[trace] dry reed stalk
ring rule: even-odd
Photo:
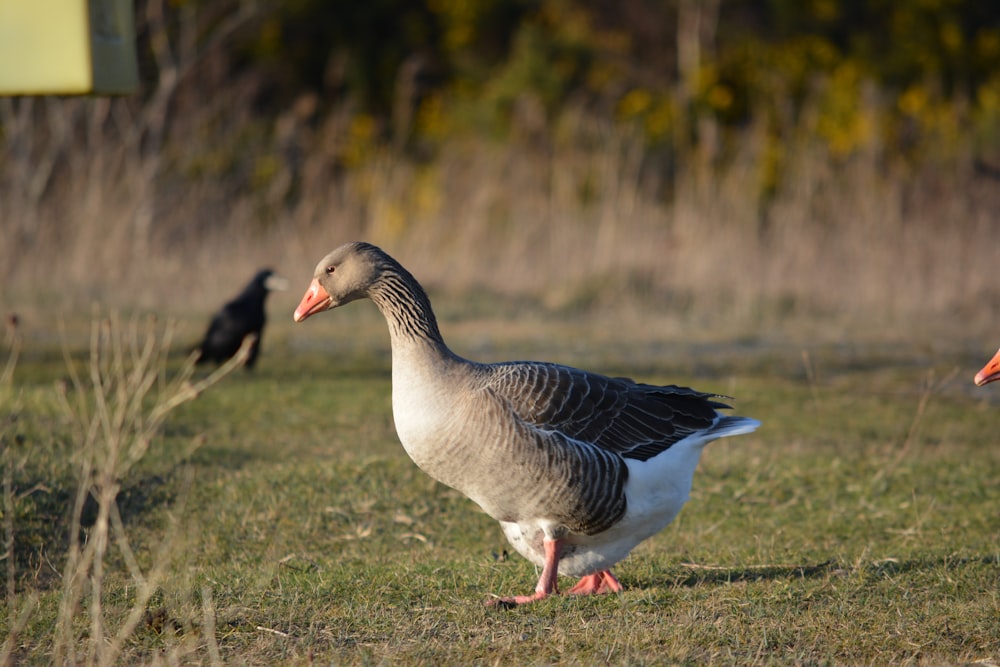
[[[90,356],[85,375],[81,375],[64,347],[73,392],[61,391],[62,405],[82,435],[79,450],[78,489],[71,518],[70,543],[63,575],[63,586],[55,634],[54,658],[55,664],[83,662],[88,665],[112,665],[119,659],[124,641],[133,633],[146,610],[147,603],[167,574],[173,541],[172,532],[163,538],[149,572],[143,573],[129,545],[117,507],[117,497],[123,481],[148,450],[171,410],[192,399],[246,362],[250,343],[247,339],[238,354],[207,377],[193,382],[194,356],[190,356],[173,379],[166,376],[166,358],[172,338],[170,325],[160,334],[153,318],[122,323],[116,314],[101,319],[95,311],[91,334]],[[103,602],[108,552],[112,545],[118,548],[137,587],[136,599],[117,631],[110,630]],[[97,504],[97,517],[83,545],[80,540],[84,505],[90,496]],[[85,604],[89,623],[83,656],[78,655],[79,636],[74,623]]]

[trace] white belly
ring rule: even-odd
[[[567,534],[563,539],[564,545],[559,564],[559,573],[572,576],[582,576],[610,568],[628,555],[635,546],[663,529],[673,521],[689,497],[692,479],[702,447],[698,445],[688,446],[682,442],[656,457],[645,462],[628,459],[629,479],[625,487],[627,502],[626,512],[620,520],[607,530],[594,535]],[[544,564],[543,534],[539,522],[500,522],[505,534],[513,547],[527,559],[539,566]]]

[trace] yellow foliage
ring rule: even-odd
[[[594,32],[590,14],[579,6],[573,3],[562,0],[555,0],[543,3],[540,14],[550,25],[554,27],[561,38],[573,43],[586,43],[593,38]]]
[[[359,114],[353,118],[350,124],[342,157],[346,166],[358,166],[362,164],[373,150],[376,131],[376,124],[374,118],[367,114]]]
[[[474,44],[476,38],[475,23],[481,9],[474,0],[428,0],[428,6],[433,13],[445,17],[445,29],[443,37],[444,44],[448,50],[455,51],[461,50]]]
[[[734,99],[733,91],[727,86],[723,84],[718,84],[713,86],[708,92],[706,99],[710,107],[719,112],[726,111],[732,106]]]
[[[901,94],[897,103],[899,109],[905,114],[912,116],[917,116],[921,114],[927,106],[928,102],[928,98],[926,90],[919,86],[912,86]]]
[[[377,226],[381,228],[380,238],[384,238],[391,241],[397,240],[405,230],[406,224],[408,217],[404,208],[398,201],[391,201],[382,206],[380,212],[379,220],[374,221]]]
[[[961,50],[963,43],[963,37],[961,29],[954,21],[945,21],[940,28],[940,35],[942,44],[949,53],[956,54]]]
[[[631,37],[627,32],[619,30],[602,30],[593,36],[594,42],[601,51],[621,56],[627,56],[632,43]]]
[[[618,117],[625,120],[633,118],[648,111],[652,104],[652,95],[648,90],[641,88],[635,88],[626,93],[618,103]]]
[[[646,136],[653,141],[657,141],[669,136],[673,126],[675,115],[675,111],[673,103],[669,96],[654,96],[652,92],[643,88],[637,88],[630,91],[619,101],[616,114],[619,121],[640,121]]]
[[[282,48],[282,23],[276,18],[272,17],[262,23],[258,37],[259,48],[266,54],[273,54],[280,53]]]
[[[615,64],[604,62],[600,62],[593,65],[588,71],[586,75],[587,86],[590,90],[599,92],[606,90],[613,84],[617,83],[620,79],[622,75],[620,67]]]
[[[813,0],[811,7],[813,16],[819,20],[828,22],[836,20],[840,16],[839,3],[835,0]]]
[[[979,140],[995,142],[1000,135],[1000,74],[996,74],[988,81],[977,87],[976,96],[975,122],[979,129]]]
[[[719,81],[719,70],[717,65],[713,63],[705,63],[697,70],[695,79],[696,95],[702,98],[707,97],[707,92]]]
[[[837,157],[845,157],[865,145],[873,136],[874,127],[871,119],[862,107],[861,98],[861,89],[862,78],[860,70],[853,62],[846,61],[835,69],[830,78],[822,99],[816,128],[818,135],[825,139],[831,154]]]
[[[434,217],[440,214],[443,207],[443,197],[437,171],[432,169],[422,169],[417,175],[414,183],[413,200],[414,217]]]
[[[901,113],[905,115],[921,141],[910,151],[925,157],[942,157],[957,149],[962,144],[961,139],[963,131],[961,127],[963,121],[952,102],[934,94],[924,86],[913,85],[902,93],[897,101],[897,106]]]
[[[759,170],[760,192],[772,193],[779,187],[786,157],[785,143],[779,136],[769,135],[766,140],[761,158],[758,164]]]
[[[976,33],[975,44],[975,50],[978,56],[986,60],[993,60],[1000,59],[1000,31],[993,29],[981,29]]]
[[[990,116],[995,117],[1000,116],[1000,77],[995,77],[977,88],[976,99],[981,112]]]
[[[450,126],[445,103],[440,93],[435,93],[430,95],[422,101],[417,112],[415,123],[418,133],[422,136],[434,139],[443,139],[449,134]]]
[[[664,138],[670,134],[674,125],[675,115],[675,111],[673,106],[669,99],[664,98],[654,105],[645,118],[645,128],[648,137],[653,140],[659,140]]]
[[[275,177],[283,167],[279,159],[273,155],[261,155],[254,161],[254,168],[251,179],[251,185],[255,189],[267,186]]]

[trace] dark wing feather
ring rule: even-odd
[[[495,393],[506,401],[521,419],[541,429],[558,431],[574,439],[589,442],[627,458],[646,460],[660,453],[692,433],[710,427],[718,417],[717,410],[730,407],[714,399],[725,397],[676,386],[658,386],[638,383],[626,378],[612,378],[560,365],[534,362],[513,362],[489,366],[488,384]]]
[[[236,353],[245,337],[250,334],[255,334],[259,337],[264,324],[263,308],[253,303],[236,300],[226,304],[212,319],[201,346],[203,359],[221,362],[230,358]]]
[[[248,369],[253,367],[259,350],[260,340],[266,320],[264,305],[269,290],[268,282],[273,276],[271,269],[263,269],[257,273],[238,296],[224,305],[222,309],[213,316],[200,348],[198,362],[211,361],[221,363],[235,355],[246,336],[253,334],[256,338],[250,348],[246,363]]]

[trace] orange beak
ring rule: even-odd
[[[332,305],[332,299],[323,287],[319,284],[318,279],[314,278],[298,306],[295,310],[293,316],[294,322],[301,322],[312,315],[329,309]]]
[[[993,357],[975,376],[974,381],[977,386],[981,386],[994,381],[1000,380],[1000,350],[999,350]]]

